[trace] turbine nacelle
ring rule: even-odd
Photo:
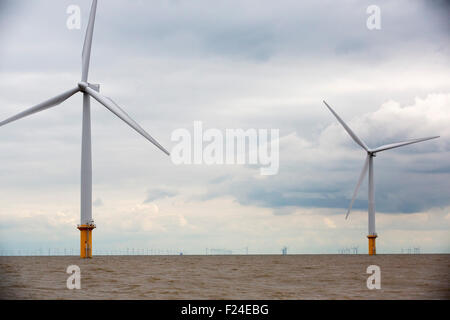
[[[86,88],[90,88],[97,92],[99,92],[100,88],[100,84],[93,84],[82,81],[78,83],[78,88],[79,86],[80,91],[85,92],[86,92]]]

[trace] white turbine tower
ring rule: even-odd
[[[93,0],[82,53],[82,76],[76,87],[26,110],[1,122],[0,127],[14,121],[58,105],[63,102],[76,93],[81,92],[83,95],[82,138],[81,165],[81,219],[78,228],[81,232],[80,243],[80,255],[83,259],[92,257],[92,231],[95,227],[92,217],[92,169],[91,146],[91,128],[90,105],[90,98],[92,97],[152,143],[169,156],[169,152],[163,147],[112,100],[99,94],[99,85],[88,83],[88,76],[92,42],[97,4],[97,0]]]
[[[346,215],[346,219],[348,218],[360,186],[366,175],[367,171],[369,171],[368,193],[368,223],[369,255],[373,255],[376,254],[376,245],[375,240],[377,236],[375,228],[375,200],[374,177],[374,170],[373,159],[376,155],[379,152],[403,146],[428,140],[438,138],[439,136],[428,137],[424,138],[416,139],[385,145],[372,149],[367,146],[350,128],[337,114],[325,101],[323,101],[326,106],[337,119],[352,138],[352,139],[368,153],[361,173],[357,184],[349,207]]]

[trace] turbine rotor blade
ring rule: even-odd
[[[345,219],[347,219],[349,215],[355,200],[359,190],[360,186],[363,181],[365,176],[367,173],[370,157],[369,153],[367,156],[362,170],[356,187],[354,193],[349,207],[346,215]]]
[[[63,102],[76,93],[81,90],[77,87],[76,87],[59,95],[49,99],[24,111],[17,114],[1,122],[0,123],[0,127],[9,123],[20,119],[33,114],[47,109],[58,105]]]
[[[421,142],[437,138],[439,138],[439,136],[435,136],[431,137],[428,137],[424,138],[414,139],[402,142],[384,145],[383,145],[372,150],[370,151],[373,152],[379,152],[391,149],[396,148],[407,145]]]
[[[93,0],[91,8],[88,26],[86,32],[85,38],[82,55],[82,81],[87,82],[89,70],[91,51],[92,42],[95,20],[97,4],[97,0]]]
[[[139,133],[157,147],[166,154],[169,155],[171,154],[149,134],[137,123],[123,110],[114,102],[109,98],[103,96],[98,93],[92,89],[87,86],[84,90],[95,99],[122,120]]]
[[[341,124],[347,132],[353,139],[354,141],[364,149],[367,151],[369,151],[369,149],[365,143],[353,132],[350,128],[337,114],[325,101],[323,101],[324,103],[331,112],[337,119]]]

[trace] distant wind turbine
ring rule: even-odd
[[[90,105],[90,97],[92,97],[157,147],[169,156],[169,152],[162,146],[112,100],[99,94],[100,85],[96,84],[92,84],[88,82],[88,76],[93,34],[97,4],[97,0],[93,0],[82,53],[82,76],[76,87],[26,110],[1,122],[0,127],[9,123],[60,104],[76,93],[83,92],[82,142],[81,161],[81,222],[78,228],[81,232],[80,243],[80,255],[83,259],[92,257],[92,230],[96,227],[92,218],[92,169],[91,146],[91,128]]]
[[[395,143],[385,145],[372,149],[367,146],[350,128],[337,114],[325,101],[323,101],[326,106],[337,119],[352,138],[352,139],[368,153],[361,173],[357,184],[349,207],[346,215],[346,219],[348,218],[358,192],[360,186],[366,175],[367,171],[369,171],[368,194],[368,231],[369,255],[376,255],[376,245],[375,240],[377,236],[375,229],[375,201],[374,178],[374,170],[373,159],[376,155],[379,152],[395,148],[428,140],[438,138],[439,136],[428,137],[424,138],[416,139]]]

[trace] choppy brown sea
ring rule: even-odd
[[[370,256],[364,255],[279,255],[177,256],[98,256],[88,260],[68,256],[48,257],[0,257],[0,299],[7,299],[267,299],[450,299],[450,254],[403,254]],[[81,290],[69,290],[65,284],[69,275],[65,272],[69,265],[79,265],[81,272]],[[381,271],[381,289],[368,290],[366,282],[369,276],[366,272],[368,265],[378,265]]]

